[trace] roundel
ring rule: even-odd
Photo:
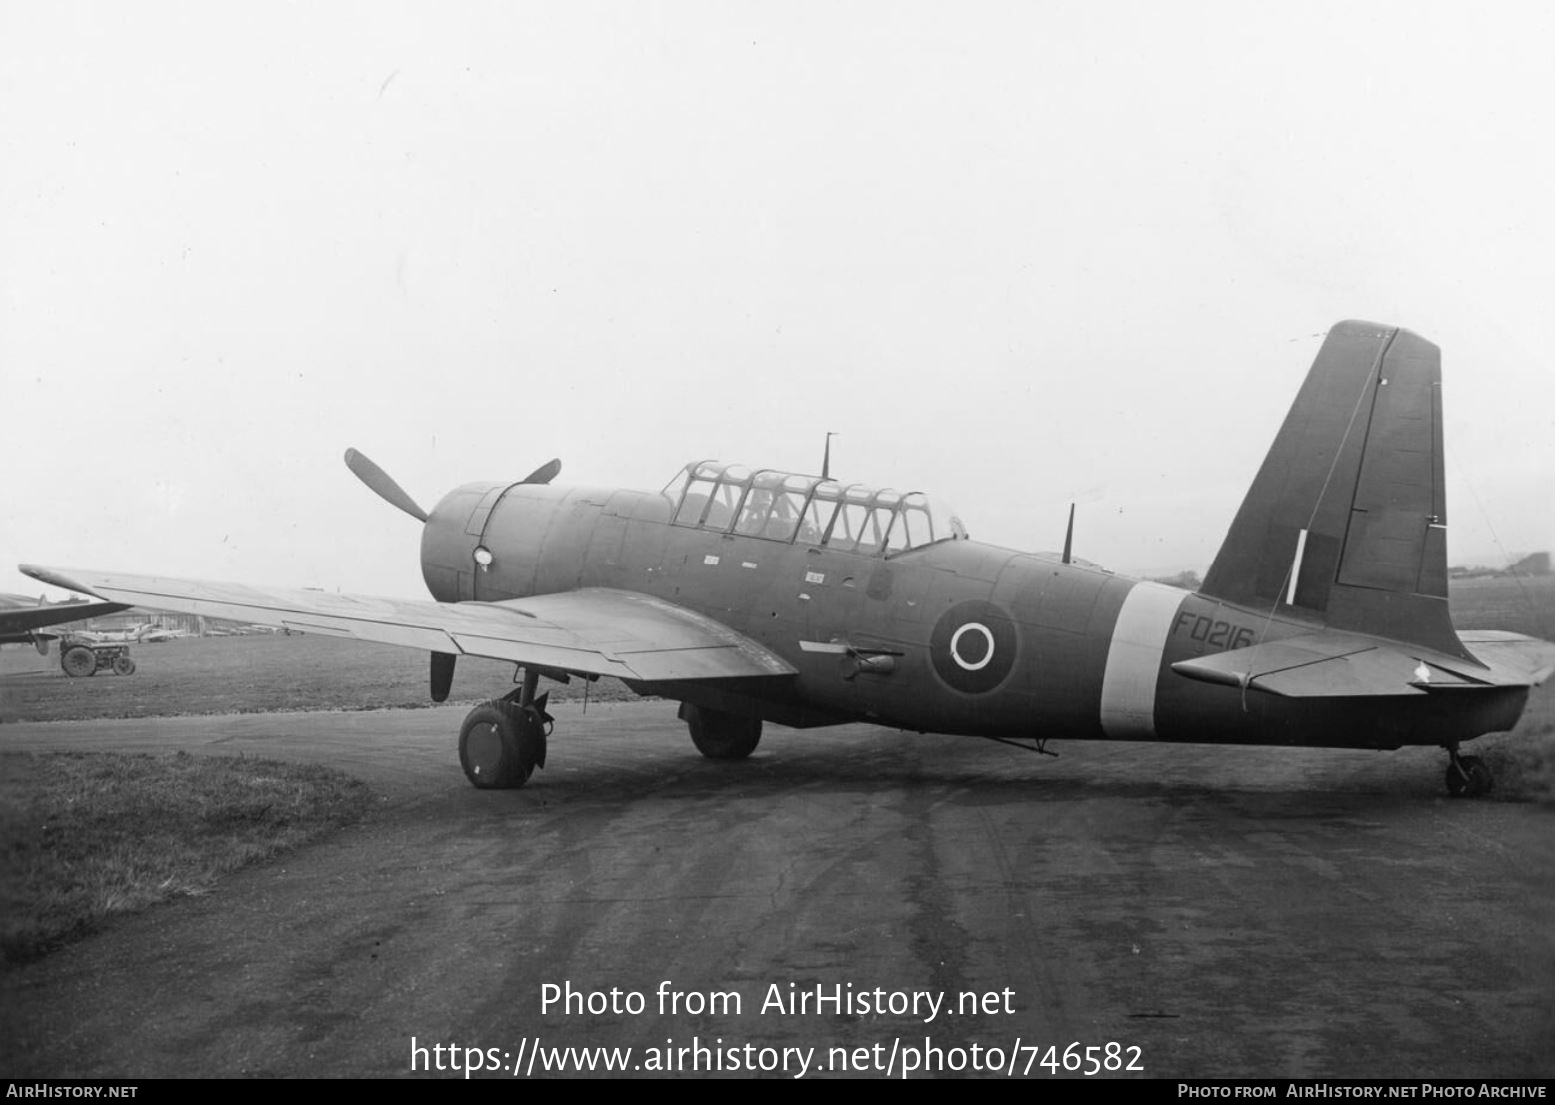
[[[954,689],[969,693],[982,693],[992,690],[1002,683],[1013,668],[1017,649],[1017,640],[1013,623],[1000,607],[987,601],[964,601],[953,606],[938,619],[931,634],[930,649],[934,668],[940,679]]]

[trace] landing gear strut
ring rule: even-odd
[[[1483,760],[1475,756],[1460,756],[1456,745],[1447,746],[1450,758],[1445,777],[1446,787],[1452,797],[1478,797],[1490,793],[1493,787],[1493,775]]]
[[[459,742],[460,762],[469,781],[480,789],[507,789],[524,785],[536,767],[544,767],[548,737],[554,720],[544,709],[549,695],[535,696],[538,680],[538,672],[526,668],[521,686],[503,698],[482,703],[468,714],[461,727]]]

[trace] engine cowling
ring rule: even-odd
[[[479,482],[462,485],[444,496],[431,513],[423,528],[421,546],[421,563],[424,580],[433,598],[443,602],[464,601],[476,598],[476,575],[480,568],[475,559],[476,549],[481,547],[485,525],[496,502],[513,485],[493,482]]]
[[[587,488],[557,488],[546,484],[524,483],[474,483],[461,486],[443,498],[428,518],[422,537],[422,573],[432,595],[440,601],[496,601],[524,597],[540,591],[566,590],[579,586],[593,531],[611,493]]]

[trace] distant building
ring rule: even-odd
[[[1546,576],[1551,574],[1551,554],[1546,551],[1531,553],[1508,567],[1500,569],[1477,565],[1473,566],[1454,566],[1449,568],[1449,577],[1456,579],[1464,579],[1490,577],[1527,577]]]
[[[201,635],[204,619],[197,615],[137,609],[90,619],[86,627],[95,632],[105,632],[135,629],[151,624],[169,629],[182,631],[191,635]]]
[[[1526,576],[1542,576],[1549,575],[1551,571],[1551,557],[1549,552],[1536,552],[1522,559],[1507,570],[1507,574]]]

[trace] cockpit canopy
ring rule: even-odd
[[[690,463],[662,491],[671,503],[673,524],[787,543],[799,543],[864,554],[895,554],[939,541],[968,539],[962,521],[939,503],[918,492],[904,493],[767,469],[759,470],[710,460]]]

